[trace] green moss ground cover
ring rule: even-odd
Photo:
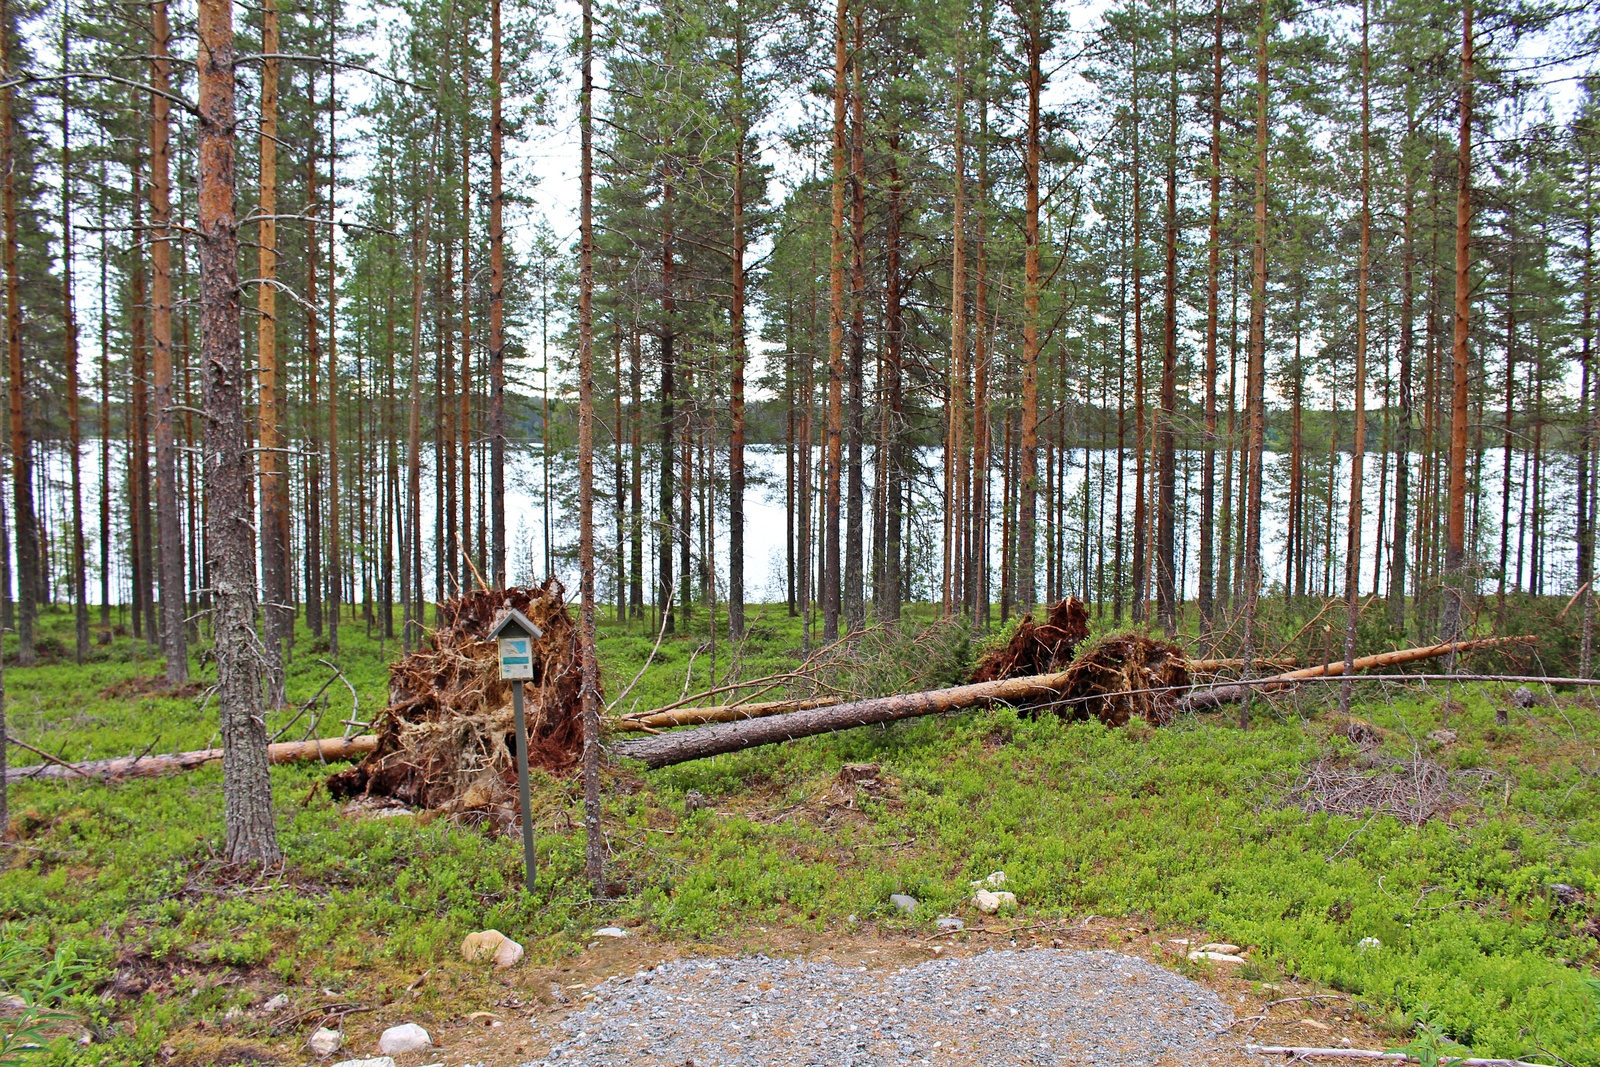
[[[1398,1045],[1422,1022],[1483,1054],[1600,1065],[1600,1014],[1593,985],[1600,908],[1600,713],[1576,696],[1495,723],[1505,692],[1487,687],[1431,695],[1396,691],[1357,710],[1383,733],[1382,759],[1430,758],[1461,775],[1461,800],[1445,815],[1414,827],[1388,817],[1309,816],[1287,800],[1303,769],[1320,757],[1356,762],[1363,754],[1330,727],[1332,689],[1258,712],[1248,731],[1228,716],[1199,716],[1156,731],[1026,719],[1006,710],[864,729],[652,772],[620,768],[608,778],[606,829],[619,898],[595,901],[581,879],[580,797],[573,781],[537,781],[540,881],[531,897],[521,892],[519,843],[430,818],[346,818],[320,787],[326,769],[302,764],[272,770],[286,868],[249,878],[220,864],[220,769],[127,784],[25,783],[11,787],[13,851],[0,879],[0,983],[25,993],[52,962],[71,971],[51,996],[96,1037],[87,1047],[64,1035],[33,1059],[41,1063],[152,1063],[221,1028],[270,1052],[283,1046],[270,1021],[226,1016],[280,991],[330,990],[356,1006],[385,1002],[431,970],[422,1005],[490,994],[494,977],[458,961],[456,946],[467,931],[495,926],[524,942],[536,961],[573,955],[601,922],[625,922],[672,940],[715,940],[758,924],[830,929],[852,914],[886,928],[922,929],[936,913],[961,910],[968,880],[1004,868],[1029,917],[1123,915],[1256,947],[1248,977],[1264,982],[1293,977],[1350,992]],[[4,673],[12,732],[69,759],[207,746],[215,732],[215,706],[137,683],[158,667],[125,636],[82,667],[60,662]],[[880,688],[945,682],[971,649],[954,630],[930,646],[886,639],[860,666]],[[710,680],[704,613],[690,633],[668,638],[624,706],[654,707]],[[798,624],[771,606],[752,609],[752,637],[739,654],[745,678],[792,667],[800,646]],[[338,658],[368,714],[383,703],[386,648],[346,622]],[[649,656],[655,633],[606,624],[600,650],[607,694],[617,694]],[[303,632],[290,681],[291,701],[306,701],[331,674]],[[889,788],[841,803],[835,775],[849,761],[879,762]],[[921,923],[897,918],[886,898],[905,891],[930,904]],[[327,734],[351,711],[350,692],[338,683],[328,689]],[[684,813],[688,790],[711,797],[713,810]],[[1442,748],[1425,737],[1447,720],[1458,740]],[[45,618],[54,635],[69,636],[65,613]],[[728,645],[720,641],[717,677],[728,670]]]

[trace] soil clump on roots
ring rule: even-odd
[[[326,785],[335,798],[384,798],[413,807],[453,815],[481,815],[506,828],[516,824],[516,765],[511,683],[500,679],[496,643],[487,637],[499,614],[507,608],[517,609],[541,629],[543,636],[535,642],[535,679],[524,684],[530,767],[558,774],[571,770],[581,758],[581,670],[577,627],[567,607],[561,582],[551,577],[542,586],[476,591],[440,604],[440,624],[422,647],[390,666],[390,703],[375,723],[379,746],[358,764],[331,776]]]
[[[1022,618],[1008,644],[986,653],[970,676],[970,682],[979,683],[1057,672],[1066,669],[1073,659],[1077,648],[1089,635],[1089,616],[1083,604],[1076,596],[1060,600],[1050,608],[1047,622],[1035,623],[1031,614]]]
[[[1007,644],[984,655],[970,677],[973,683],[1065,672],[1068,679],[1057,695],[1022,705],[1033,713],[1048,709],[1065,718],[1077,720],[1096,718],[1111,726],[1123,726],[1134,714],[1157,726],[1171,721],[1179,694],[1191,681],[1186,654],[1177,645],[1137,633],[1112,634],[1084,646],[1089,634],[1089,616],[1081,600],[1071,596],[1052,605],[1046,622],[1036,624],[1031,615],[1024,618]]]
[[[1043,702],[1036,710],[1047,708],[1070,720],[1097,718],[1108,726],[1123,726],[1136,714],[1153,725],[1164,725],[1172,721],[1178,700],[1191,683],[1187,658],[1179,646],[1138,633],[1111,634],[1084,647],[1066,669],[1067,681],[1054,700]]]

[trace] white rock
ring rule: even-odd
[[[501,944],[507,940],[506,936],[494,928],[468,934],[464,939],[461,946],[462,956],[469,961],[495,957]]]
[[[461,949],[464,958],[471,961],[492,957],[498,968],[508,968],[516,965],[523,958],[524,952],[523,946],[496,930],[491,929],[467,935],[462,944]]]
[[[331,1067],[396,1067],[395,1060],[391,1057],[386,1055],[378,1057],[347,1060],[336,1063]]]
[[[1196,950],[1188,953],[1187,958],[1191,961],[1196,962],[1207,960],[1218,963],[1239,964],[1246,962],[1243,958],[1232,954],[1209,951]]]
[[[918,901],[910,895],[897,893],[890,896],[890,903],[903,914],[907,916],[915,915],[918,905]]]
[[[338,1031],[324,1027],[320,1027],[310,1037],[307,1042],[307,1048],[311,1053],[319,1058],[325,1058],[330,1056],[339,1049],[342,1044],[342,1034]]]
[[[13,994],[0,996],[0,1008],[4,1008],[8,1010],[23,1010],[28,1006],[26,1001],[23,997]]]
[[[974,905],[978,910],[987,914],[995,914],[1004,907],[1016,908],[1017,900],[1015,894],[1008,892],[997,892],[981,889],[974,894],[972,901]]]
[[[1223,943],[1208,943],[1199,947],[1199,951],[1232,955],[1237,955],[1241,950],[1239,946]]]
[[[1004,871],[995,871],[983,879],[970,882],[970,887],[975,890],[988,890],[993,891],[1003,889],[1008,883],[1008,879]]]
[[[938,919],[936,923],[937,928],[943,932],[959,931],[964,929],[964,921],[959,918],[947,916]]]
[[[520,962],[524,955],[524,947],[519,943],[508,938],[501,944],[494,957],[496,968],[511,968]]]
[[[428,1032],[417,1023],[405,1023],[386,1029],[381,1036],[379,1042],[379,1049],[386,1056],[400,1055],[433,1047],[432,1039]]]
[[[286,993],[279,993],[267,1001],[263,1006],[262,1011],[268,1014],[272,1014],[282,1010],[289,1006],[290,1000]]]
[[[614,926],[607,926],[594,931],[593,937],[621,938],[629,937],[628,930]]]

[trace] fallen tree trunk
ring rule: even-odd
[[[1265,692],[1300,681],[1329,676],[1338,676],[1344,673],[1343,661],[1299,669],[1264,678],[1217,686],[1190,694],[1178,703],[1179,712],[1201,711],[1225,703],[1237,702],[1252,692]],[[1353,670],[1360,671],[1396,666],[1452,654],[1480,650],[1509,644],[1534,642],[1536,638],[1532,635],[1480,639],[1397,650],[1360,658],[1353,660]]]
[[[1047,697],[1059,691],[1068,681],[1067,671],[1053,674],[964,685],[947,689],[866,699],[737,722],[723,722],[617,743],[613,754],[638,760],[650,767],[660,767],[757,746],[861,726],[941,713]]]
[[[1033,702],[1059,695],[1071,679],[1071,670],[1050,674],[972,684],[939,690],[874,698],[784,712],[742,721],[721,721],[685,730],[621,741],[614,746],[614,755],[635,759],[654,768],[788,740],[913,717],[1028,701]],[[1240,699],[1248,691],[1277,688],[1302,681],[1343,673],[1342,661],[1196,692],[1176,703],[1178,711],[1196,711]],[[1393,651],[1355,660],[1356,671],[1393,666],[1451,654],[1534,640],[1531,636],[1485,639]]]
[[[680,708],[667,711],[630,714],[611,719],[608,724],[611,729],[618,731],[649,731],[684,726],[721,722],[732,722],[837,705],[842,702],[842,698],[834,697],[808,698],[730,705]]]
[[[1245,666],[1246,661],[1241,658],[1220,658],[1213,659],[1189,660],[1188,667],[1191,673],[1204,672],[1213,672],[1226,669],[1237,669]],[[1253,668],[1274,668],[1281,669],[1298,667],[1297,658],[1292,657],[1258,658],[1253,661]]]
[[[739,721],[819,708],[837,706],[845,701],[840,697],[820,697],[739,704],[684,708],[667,711],[634,713],[613,718],[607,724],[612,730],[620,732],[649,732],[677,727]],[[1242,667],[1246,661],[1235,658],[1193,660],[1186,663],[1190,672],[1213,672],[1225,669]],[[1272,659],[1258,659],[1254,661],[1255,667],[1292,668],[1298,665],[1293,657]]]
[[[7,769],[6,783],[36,780],[68,780],[80,778],[110,781],[169,775],[195,769],[223,758],[223,749],[217,748],[159,755],[130,756],[73,763],[47,763]],[[277,764],[321,759],[325,761],[348,760],[373,751],[377,744],[377,735],[364,735],[348,738],[335,738],[271,744],[268,750],[269,762]]]

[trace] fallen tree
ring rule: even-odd
[[[195,769],[223,759],[223,750],[218,748],[154,755],[146,754],[79,762],[67,762],[31,746],[21,745],[42,755],[48,762],[29,766],[7,768],[6,783],[39,780],[87,779],[113,781],[169,775]],[[348,738],[331,738],[271,744],[268,749],[269,761],[276,764],[314,760],[345,761],[373,752],[377,746],[377,735],[362,735]]]
[[[1241,699],[1248,692],[1276,689],[1302,681],[1343,674],[1343,662],[1326,664],[1254,680],[1218,686],[1180,698],[1178,694],[1189,685],[1177,647],[1126,634],[1086,648],[1068,670],[1042,675],[971,684],[939,690],[866,699],[736,721],[722,721],[620,742],[612,748],[615,755],[637,760],[653,768],[799,738],[914,717],[1011,704],[1082,718],[1096,717],[1110,725],[1120,725],[1135,713],[1153,722],[1166,722],[1176,713],[1201,710]],[[1400,650],[1359,658],[1353,663],[1356,671],[1392,666],[1534,639],[1524,636],[1475,640]],[[1113,646],[1124,657],[1119,668],[1105,652]]]
[[[866,699],[741,721],[721,722],[621,742],[612,747],[615,755],[643,761],[648,767],[660,767],[729,752],[855,727],[1003,703],[1053,698],[1066,681],[1067,671],[1049,675],[971,684],[939,690]]]
[[[682,708],[627,715],[610,720],[609,727],[617,731],[640,731],[647,732],[676,727],[721,722],[731,722],[836,705],[842,702],[842,698],[835,697],[807,698],[740,704]]]
[[[1343,660],[1286,672],[1264,678],[1219,685],[1187,695],[1178,702],[1179,712],[1199,711],[1242,700],[1251,692],[1270,692],[1296,682],[1324,677],[1341,676],[1344,672]],[[1355,659],[1352,665],[1357,672],[1402,665],[1424,660],[1511,644],[1534,642],[1533,634],[1479,639],[1396,650]]]

